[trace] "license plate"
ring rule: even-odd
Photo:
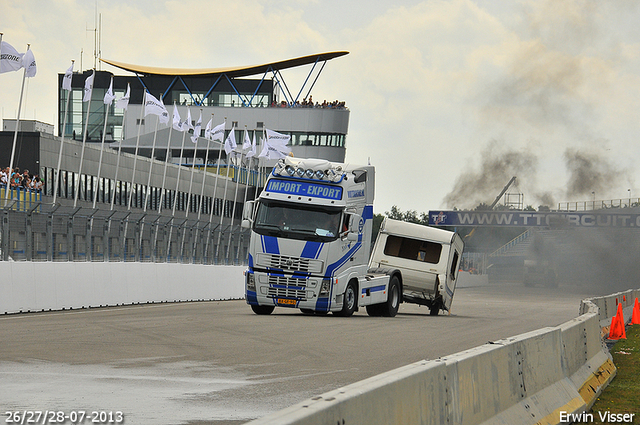
[[[278,299],[277,302],[278,304],[291,306],[295,306],[297,301],[296,300],[288,299]]]

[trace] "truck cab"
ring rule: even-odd
[[[263,190],[257,200],[245,203],[242,226],[251,229],[248,268],[245,274],[245,288],[246,300],[256,314],[270,314],[276,306],[301,309],[304,313],[325,314],[329,312],[349,317],[359,306],[359,293],[362,289],[359,278],[366,274],[370,252],[373,211],[374,183],[374,166],[353,166],[316,159],[298,159],[287,157],[279,161],[270,174]]]

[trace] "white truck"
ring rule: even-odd
[[[298,308],[305,314],[326,314],[330,311],[339,316],[350,316],[361,307],[365,307],[369,315],[394,317],[403,301],[427,305],[433,314],[450,307],[457,275],[457,264],[462,254],[463,242],[455,233],[423,226],[386,220],[375,246],[376,255],[371,258],[374,269],[369,264],[371,245],[375,175],[374,166],[355,166],[314,159],[296,159],[289,157],[280,160],[273,169],[259,198],[244,205],[242,226],[251,229],[248,269],[245,273],[245,300],[256,314],[271,314],[276,306]],[[433,250],[425,257],[406,258],[403,241],[397,253],[384,247],[397,243],[398,238],[412,246],[414,240],[442,245],[439,259],[435,264]],[[395,229],[408,228],[419,227],[413,232],[389,233]],[[429,239],[433,233],[437,238]]]

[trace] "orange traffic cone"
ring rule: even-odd
[[[617,314],[612,319],[609,335],[609,339],[611,340],[626,339],[626,335],[625,326],[622,308],[622,304],[618,304]]]
[[[623,295],[623,302],[626,302],[626,295]]]
[[[638,299],[636,296],[634,306],[632,314],[631,324],[640,324],[640,308],[639,304]]]

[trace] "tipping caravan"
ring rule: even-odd
[[[411,265],[409,260],[399,257],[402,261],[390,261],[394,253],[385,254],[376,263],[375,269],[370,269],[375,173],[374,167],[335,163],[318,159],[298,159],[287,157],[280,160],[272,170],[260,195],[256,200],[245,202],[242,226],[251,229],[249,248],[248,268],[245,274],[245,300],[256,314],[271,314],[276,307],[296,308],[307,314],[332,314],[348,317],[363,306],[370,316],[395,316],[401,302],[416,302],[430,306],[432,314],[439,308],[449,309],[455,286],[456,269],[451,276],[439,267],[445,263],[432,264],[424,270]],[[432,240],[441,244],[443,261],[459,260],[462,248],[461,240],[454,245],[459,248],[454,257],[450,235],[447,243],[443,242],[446,231],[430,228],[438,233],[439,237]],[[425,239],[422,231],[414,236],[420,240]],[[385,241],[378,240],[376,244],[385,243],[390,234],[385,234]],[[451,295],[441,295],[447,291],[451,291]],[[420,281],[420,274],[427,278]],[[399,253],[405,252],[401,246]]]
[[[403,282],[403,301],[428,306],[432,315],[437,315],[440,309],[446,310],[450,309],[458,275],[459,264],[465,244],[462,239],[457,233],[432,227],[385,218],[381,226],[373,251],[370,262],[370,271],[393,269],[401,270]]]

